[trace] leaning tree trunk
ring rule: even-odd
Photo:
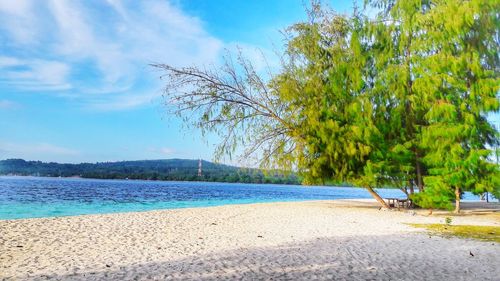
[[[409,194],[406,188],[407,187],[403,187],[399,188],[407,197],[408,198],[409,198]]]
[[[390,209],[390,207],[385,200],[378,195],[379,194],[375,192],[371,186],[366,187],[366,188],[371,195],[385,208]]]
[[[455,187],[455,208],[454,213],[458,214],[459,212],[460,214],[460,191],[459,187]]]

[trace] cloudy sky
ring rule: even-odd
[[[174,158],[197,158],[212,159],[214,138],[202,139],[198,131],[183,129],[179,120],[167,114],[161,104],[161,84],[158,73],[149,67],[148,63],[159,62],[180,66],[205,65],[219,62],[223,51],[240,45],[250,56],[259,50],[270,54],[283,46],[279,30],[305,17],[302,0],[250,1],[218,0],[180,0],[136,1],[116,0],[72,1],[0,0],[0,159],[19,158],[34,160],[68,162]],[[350,1],[340,1],[331,5],[342,12],[350,9]]]

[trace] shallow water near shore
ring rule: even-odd
[[[362,188],[284,185],[195,182],[148,181],[132,180],[108,180],[65,178],[9,177],[0,177],[0,219],[14,219],[68,216],[90,214],[144,211],[152,210],[203,207],[237,204],[318,200],[347,199],[356,199],[371,198],[370,194]],[[382,197],[404,197],[403,193],[396,189],[377,189]],[[470,194],[466,194],[464,199],[473,200],[478,198]]]

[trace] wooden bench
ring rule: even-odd
[[[384,198],[386,199],[389,206],[390,208],[394,207],[398,208],[398,211],[401,208],[407,208],[405,209],[411,208],[412,204],[411,200],[409,199],[391,198]]]

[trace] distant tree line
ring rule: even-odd
[[[257,169],[242,168],[209,162],[207,161],[202,161],[202,175],[198,177],[198,160],[175,159],[161,160],[128,161],[114,162],[88,163],[75,164],[47,163],[39,161],[26,161],[22,159],[9,159],[0,161],[0,175],[44,176],[45,177],[75,177],[105,179],[130,179],[153,180],[178,181],[196,181],[219,182],[242,183],[261,183],[284,184],[300,184],[300,181],[295,174],[287,174],[277,171],[264,171]]]

